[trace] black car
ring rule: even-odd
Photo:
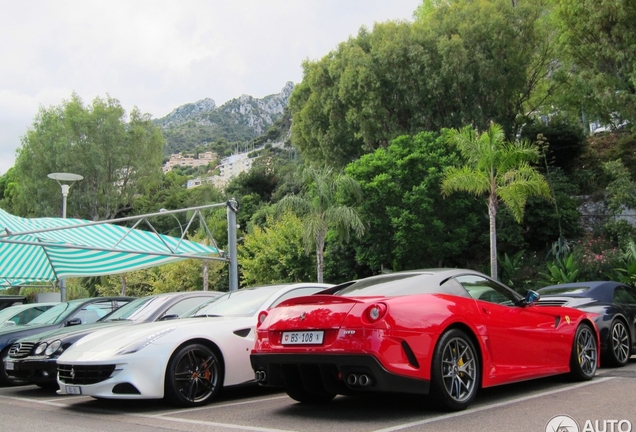
[[[13,295],[3,295],[1,296],[0,297],[0,310],[15,305],[22,304],[26,303],[26,298],[25,296]]]
[[[0,384],[12,384],[5,370],[6,361],[10,347],[19,339],[32,335],[60,328],[85,324],[91,324],[134,299],[133,297],[111,296],[79,299],[60,303],[26,324],[0,329]]]
[[[116,310],[93,324],[77,327],[57,329],[37,334],[20,339],[12,345],[9,351],[9,356],[5,361],[5,369],[9,379],[16,383],[30,382],[43,387],[57,387],[56,373],[57,369],[57,358],[75,342],[96,330],[111,326],[176,319],[186,312],[218,296],[223,293],[214,291],[191,291],[185,292],[158,294],[136,299]]]
[[[623,366],[627,364],[631,355],[636,353],[636,290],[628,285],[612,281],[594,281],[588,282],[568,283],[544,287],[537,290],[541,295],[537,305],[561,305],[581,309],[599,314],[595,321],[599,331],[601,340],[601,352],[606,364],[614,366]]]

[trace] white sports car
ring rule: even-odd
[[[254,344],[255,328],[258,314],[289,298],[313,294],[333,285],[314,283],[289,284],[266,286],[229,292],[190,312],[188,317],[170,321],[139,324],[134,326],[114,327],[99,330],[79,340],[58,358],[59,394],[87,395],[97,398],[124,399],[165,399],[179,406],[200,406],[212,400],[222,387],[255,383],[249,356]]]

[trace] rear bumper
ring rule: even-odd
[[[315,386],[319,383],[329,392],[339,394],[351,394],[371,392],[386,392],[420,394],[428,394],[430,386],[429,380],[417,379],[394,374],[388,371],[372,355],[326,354],[278,354],[256,353],[250,356],[252,367],[255,371],[256,381],[263,386],[287,388],[286,382],[300,378],[304,386],[308,389]]]

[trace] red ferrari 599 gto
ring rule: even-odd
[[[301,402],[326,402],[338,395],[351,395],[372,392],[393,392],[431,395],[430,401],[446,409],[461,410],[471,404],[479,387],[488,387],[552,375],[568,373],[576,380],[589,380],[594,376],[598,365],[599,334],[594,324],[594,314],[566,307],[539,307],[534,304],[540,295],[531,290],[524,298],[513,290],[476,271],[458,269],[432,269],[386,274],[344,283],[314,295],[291,299],[259,315],[255,345],[250,357],[257,382],[264,386],[283,387],[291,398]]]

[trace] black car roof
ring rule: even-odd
[[[583,282],[577,282],[553,285],[540,288],[537,290],[541,295],[541,297],[564,297],[589,298],[604,302],[612,302],[614,289],[619,286],[626,286],[625,284],[614,281],[587,281]]]

